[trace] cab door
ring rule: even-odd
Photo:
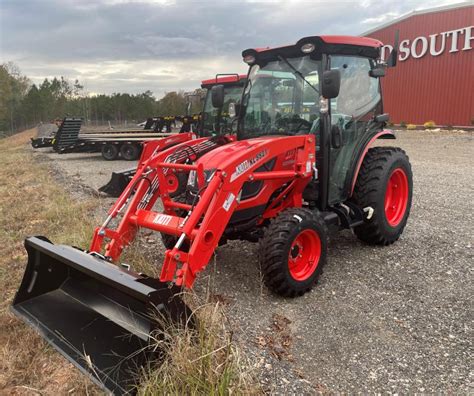
[[[380,114],[382,107],[382,103],[379,80],[369,75],[370,70],[374,67],[374,61],[367,58],[355,56],[330,56],[330,69],[339,69],[341,76],[341,83],[339,95],[330,101],[331,128],[330,136],[328,198],[328,204],[330,205],[342,202],[349,198],[350,189],[348,187],[352,178],[351,170],[361,148],[365,144],[367,135],[373,133],[373,128],[380,129],[380,125],[375,125],[372,121],[375,115]]]

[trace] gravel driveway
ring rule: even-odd
[[[406,230],[398,242],[386,248],[363,245],[349,230],[332,236],[328,263],[317,287],[301,298],[289,300],[270,295],[261,283],[257,262],[257,245],[235,241],[217,249],[216,264],[210,265],[198,282],[197,290],[210,286],[216,298],[225,303],[236,337],[261,370],[264,389],[278,393],[297,392],[437,392],[473,393],[472,380],[472,294],[473,197],[474,175],[473,169],[474,147],[472,133],[411,131],[398,133],[398,141],[388,141],[381,144],[401,146],[409,156],[413,167],[414,181],[413,209]],[[122,161],[106,162],[97,154],[56,155],[43,148],[40,155],[54,159],[53,166],[72,180],[81,181],[94,189],[107,182],[111,171],[132,167],[134,163]]]

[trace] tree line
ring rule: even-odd
[[[167,93],[158,101],[150,90],[139,94],[115,93],[110,95],[102,94],[91,96],[86,93],[83,86],[78,80],[70,81],[62,77],[44,80],[41,84],[34,84],[26,76],[22,75],[18,67],[10,62],[0,65],[0,136],[6,136],[34,126],[41,122],[46,123],[58,118],[69,116],[80,117],[84,119],[85,124],[101,125],[109,122],[113,124],[135,123],[144,121],[147,117],[171,115],[185,115],[187,100],[183,91],[175,91]],[[199,104],[195,104],[194,108],[199,108]]]

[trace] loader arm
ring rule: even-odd
[[[235,142],[226,146],[226,157],[212,175],[205,181],[203,162],[198,161],[191,165],[178,162],[167,162],[173,153],[179,152],[179,147],[161,153],[150,159],[147,165],[140,171],[142,175],[146,169],[154,169],[145,177],[158,181],[154,183],[147,179],[141,180],[116,230],[112,230],[104,227],[97,229],[91,249],[100,253],[105,237],[110,240],[105,247],[105,256],[118,261],[123,248],[133,240],[138,228],[145,228],[179,237],[175,247],[166,251],[160,278],[162,282],[173,282],[180,286],[192,287],[196,275],[206,267],[226,228],[232,215],[239,205],[239,195],[245,182],[251,180],[280,180],[280,185],[289,184],[284,195],[280,194],[268,209],[264,217],[270,215],[277,205],[302,206],[302,191],[312,176],[315,161],[314,152],[314,138],[310,136],[297,136],[295,137],[264,138],[251,141]],[[166,175],[170,170],[180,170],[196,173],[200,191],[197,204],[193,205],[179,203],[172,200],[167,192]],[[297,159],[292,169],[255,173],[256,169],[270,159],[276,157],[290,150],[295,150]],[[163,212],[156,212],[151,209],[158,198],[163,202]],[[184,218],[177,215],[175,208],[187,210],[187,214]],[[189,251],[182,248],[184,240],[189,241]],[[193,141],[195,147],[203,143],[205,139]]]
[[[155,150],[155,154],[150,156],[137,171],[134,177],[125,190],[110,209],[107,218],[103,224],[95,229],[89,251],[103,254],[113,261],[118,260],[123,248],[135,238],[136,226],[130,222],[130,217],[139,209],[151,209],[160,195],[164,203],[169,203],[165,207],[168,212],[172,209],[173,202],[169,198],[169,180],[172,175],[169,167],[157,173],[159,163],[180,164],[195,159],[204,153],[218,146],[232,141],[231,137],[211,138],[207,137],[188,141],[174,146],[162,151]],[[115,230],[108,227],[111,221],[119,215],[123,215]],[[105,240],[109,240],[108,244],[104,244]]]
[[[197,274],[206,267],[214,252],[234,212],[239,206],[239,195],[245,182],[255,180],[281,180],[282,185],[289,180],[293,180],[294,186],[292,193],[288,193],[287,201],[292,201],[292,205],[302,207],[302,192],[312,176],[314,161],[314,138],[307,136],[300,137],[286,137],[275,139],[260,139],[256,145],[248,141],[234,143],[239,146],[238,155],[231,156],[216,170],[204,191],[200,197],[199,202],[189,213],[187,219],[174,218],[169,221],[175,228],[175,234],[190,241],[189,253],[182,250],[178,242],[174,248],[166,251],[160,281],[173,281],[179,286],[183,285],[188,288],[192,287]],[[294,169],[286,171],[274,171],[255,173],[256,169],[268,160],[295,148],[298,154]],[[156,230],[165,230],[159,226],[159,221],[154,220]],[[159,219],[162,214],[156,214],[154,219]],[[137,223],[141,222],[140,216],[137,216]],[[247,150],[241,149],[247,144]]]

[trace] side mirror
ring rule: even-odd
[[[340,87],[340,70],[328,70],[323,72],[321,93],[324,98],[329,99],[335,98],[339,95]]]
[[[389,55],[386,63],[388,67],[395,67],[397,63],[398,54],[399,42],[399,31],[398,29],[395,33],[395,37],[394,42],[393,49]]]
[[[382,66],[376,66],[376,67],[370,70],[369,72],[369,76],[372,77],[376,78],[380,77],[384,77],[386,73],[385,70],[386,69]]]
[[[388,122],[389,120],[389,114],[387,113],[382,113],[384,114],[380,114],[374,117],[374,121],[377,123]]]
[[[342,133],[340,127],[337,125],[333,125],[331,129],[331,143],[332,147],[336,149],[340,148],[343,144],[342,137]]]
[[[216,85],[212,87],[211,92],[212,105],[216,108],[220,108],[223,106],[224,102],[224,86],[222,85]]]
[[[388,67],[395,67],[397,63],[398,54],[398,50],[397,50],[394,48],[390,53],[386,62]]]

